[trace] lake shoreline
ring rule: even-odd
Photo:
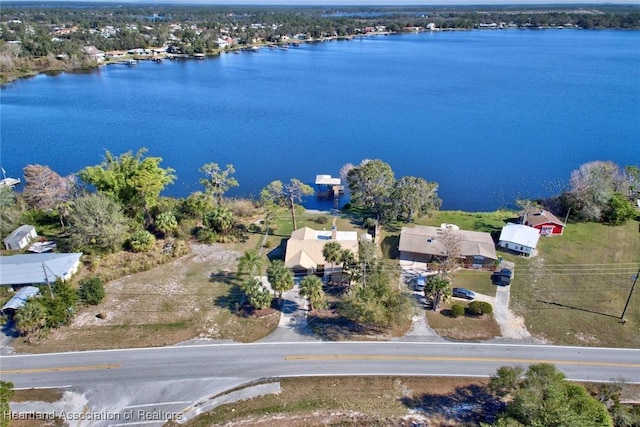
[[[60,60],[64,66],[37,70],[27,70],[15,75],[6,75],[6,81],[0,82],[0,87],[4,87],[15,81],[32,78],[42,74],[47,75],[57,75],[63,73],[73,74],[77,73],[92,72],[102,67],[110,65],[125,65],[133,61],[184,60],[198,60],[215,58],[225,54],[237,54],[241,52],[257,52],[262,49],[290,47],[303,44],[313,44],[337,41],[351,41],[362,37],[393,36],[421,33],[456,32],[489,31],[519,31],[566,30],[584,30],[583,28],[575,27],[547,26],[549,27],[522,28],[437,28],[432,30],[424,28],[419,28],[414,30],[397,32],[391,31],[376,31],[363,34],[355,34],[343,36],[330,36],[317,39],[292,41],[276,43],[266,43],[243,45],[201,54],[165,54],[153,56],[127,55],[117,59],[113,59],[103,62],[97,62],[91,65],[84,65],[77,67],[69,67],[70,63],[64,60]],[[613,29],[606,28],[601,30],[620,30],[637,31],[639,30],[621,28]]]
[[[437,183],[443,210],[488,211],[512,205],[517,198],[537,199],[559,194],[576,168],[592,160],[609,160],[623,166],[635,163],[638,133],[636,69],[640,57],[636,48],[640,32],[598,31],[497,31],[485,30],[368,37],[345,43],[325,42],[281,50],[264,48],[258,53],[226,54],[215,60],[140,62],[135,68],[122,65],[79,74],[64,73],[52,78],[40,77],[14,84],[2,92],[3,167],[10,176],[20,175],[25,164],[42,164],[65,176],[102,161],[106,149],[117,155],[146,146],[150,155],[162,158],[162,165],[174,169],[178,179],[163,194],[182,198],[201,189],[199,168],[206,163],[233,164],[239,187],[230,190],[229,197],[256,197],[269,182],[296,178],[313,186],[317,174],[338,175],[344,164],[358,164],[364,159],[380,159],[389,164],[398,177],[415,176]],[[314,198],[304,205],[310,209],[331,210],[333,203],[317,203]],[[51,150],[52,138],[64,141],[63,149]],[[533,147],[546,158],[527,153],[523,147]],[[28,141],[29,153],[22,151]]]

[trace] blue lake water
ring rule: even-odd
[[[1,89],[1,163],[9,176],[19,176],[25,164],[46,164],[63,176],[101,162],[105,149],[117,154],[146,146],[149,155],[163,157],[163,166],[175,168],[178,179],[164,194],[182,196],[201,189],[199,168],[207,162],[233,163],[240,186],[229,195],[255,195],[272,180],[296,178],[312,183],[316,174],[337,174],[344,163],[357,163],[366,158],[379,158],[389,163],[398,177],[412,175],[438,182],[444,209],[491,210],[512,204],[516,196],[537,197],[557,194],[567,182],[571,171],[586,161],[611,160],[621,165],[640,164],[640,31],[514,30],[428,33],[370,37],[347,41],[306,44],[286,50],[263,49],[256,53],[228,54],[206,60],[141,62],[135,67],[114,64],[86,74],[43,75],[9,84]],[[306,206],[317,207],[313,199]]]

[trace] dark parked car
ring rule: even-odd
[[[475,298],[475,294],[474,292],[464,288],[453,288],[452,291],[452,295],[453,297],[462,298],[466,299],[471,300]]]
[[[423,292],[426,284],[426,280],[424,276],[418,276],[415,283],[414,290],[419,292]]]
[[[502,268],[501,270],[496,272],[492,273],[491,278],[493,284],[501,286],[506,286],[510,285],[511,280],[512,276],[512,271],[507,268]]]

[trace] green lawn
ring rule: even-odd
[[[640,347],[640,282],[636,287],[626,313],[626,324],[621,323],[620,318],[631,289],[631,278],[640,269],[640,222],[631,221],[622,226],[611,226],[593,223],[569,223],[563,236],[545,237],[538,244],[539,256],[529,259],[502,252],[497,253],[506,260],[516,262],[515,278],[511,287],[511,308],[524,317],[527,328],[535,336],[557,344],[601,346]],[[416,224],[437,226],[443,223],[453,223],[464,229],[491,232],[496,241],[505,220],[516,217],[514,212],[500,211],[489,213],[471,213],[456,211],[441,211],[428,218],[417,219]],[[470,271],[459,271],[455,279],[455,286],[465,287],[481,293],[495,296],[495,287],[490,283],[489,273]],[[394,223],[384,229],[381,244],[384,256],[393,259],[397,258],[397,245],[401,227],[406,224]]]
[[[496,285],[491,284],[491,272],[479,270],[478,271],[470,270],[463,270],[455,273],[454,277],[453,286],[466,288],[478,293],[484,294],[490,296],[495,296],[496,292]]]
[[[511,287],[511,306],[525,318],[526,326],[534,335],[558,344],[601,346],[640,347],[640,286],[637,286],[626,314],[626,325],[619,321],[632,286],[631,276],[638,272],[640,265],[640,237],[638,221],[631,221],[625,225],[616,227],[592,223],[569,223],[563,236],[541,238],[538,245],[539,255],[531,259],[509,256],[504,258],[516,261],[515,279]]]

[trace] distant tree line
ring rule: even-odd
[[[328,37],[344,37],[362,34],[365,28],[382,26],[391,32],[411,31],[415,28],[425,28],[430,22],[443,29],[470,29],[492,23],[504,23],[521,28],[539,28],[568,26],[591,29],[605,28],[640,29],[640,14],[634,7],[614,6],[601,6],[585,9],[554,7],[529,7],[521,9],[494,7],[473,8],[465,7],[389,7],[385,8],[365,7],[326,8],[304,7],[195,6],[161,5],[148,6],[120,5],[116,8],[102,5],[62,6],[25,4],[3,5],[0,15],[0,76],[4,82],[9,78],[32,72],[73,69],[94,66],[93,59],[81,51],[84,46],[94,46],[103,51],[169,46],[172,52],[187,53],[215,53],[219,47],[217,40],[222,35],[235,38],[240,46],[250,44],[257,40],[268,42],[278,41],[284,36],[304,34],[313,40]],[[103,32],[109,26],[110,32]]]

